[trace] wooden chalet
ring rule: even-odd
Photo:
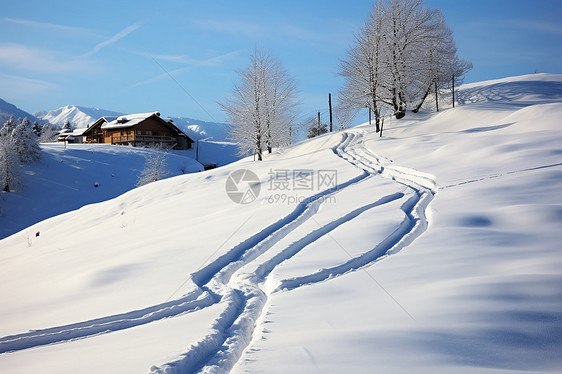
[[[171,122],[161,118],[159,112],[134,114],[117,117],[102,117],[92,124],[83,134],[86,143],[103,143],[141,147],[156,145],[162,145],[167,148],[180,149],[190,149],[194,141],[184,133]]]

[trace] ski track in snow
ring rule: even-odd
[[[275,292],[289,291],[302,286],[325,281],[365,267],[399,251],[410,244],[427,229],[428,224],[425,212],[436,192],[436,183],[432,175],[393,165],[389,160],[380,158],[363,146],[363,131],[350,130],[343,133],[341,142],[332,149],[335,154],[363,171],[360,175],[340,184],[335,188],[320,192],[299,203],[291,213],[235,246],[201,269],[191,274],[191,279],[198,288],[181,298],[138,310],[82,322],[0,338],[0,354],[38,346],[65,342],[126,329],[163,319],[197,311],[216,304],[221,305],[223,311],[212,324],[210,333],[198,342],[191,346],[174,361],[150,368],[151,373],[228,373],[252,341],[257,322],[270,295]],[[367,211],[400,199],[410,195],[400,208],[404,213],[404,219],[394,231],[370,250],[343,263],[302,276],[281,280],[276,288],[266,291],[263,288],[269,274],[282,263],[290,259],[315,241]],[[311,232],[282,249],[260,264],[256,260],[293,231],[318,213],[321,204],[330,197],[353,185],[360,183],[377,175],[391,179],[404,187],[404,191],[384,196],[373,202],[355,209]]]

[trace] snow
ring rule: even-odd
[[[225,142],[228,138],[228,125],[223,123],[211,122],[182,117],[168,117],[173,120],[173,123],[188,135],[194,139],[207,139],[219,142]]]
[[[195,372],[273,373],[346,372],[433,373],[560,372],[562,340],[562,261],[560,224],[562,220],[562,129],[558,124],[562,114],[562,75],[539,74],[467,85],[458,92],[467,104],[437,113],[422,113],[399,120],[386,120],[382,139],[367,125],[312,139],[267,156],[260,164],[247,158],[211,171],[182,175],[137,188],[112,199],[42,221],[0,242],[0,320],[0,371],[17,373],[114,372],[190,373]],[[273,170],[337,171],[337,188],[271,190],[270,178]],[[241,206],[229,200],[224,183],[233,171],[248,168],[260,178],[261,191],[255,202]],[[77,167],[87,163],[91,155],[42,149]],[[48,181],[48,191],[35,193],[43,198],[56,190],[53,181],[72,187],[61,173]],[[86,174],[74,182],[90,186],[92,179]],[[112,183],[107,177],[91,194]]]
[[[149,113],[141,113],[124,115],[119,117],[113,121],[102,124],[101,128],[103,129],[118,128],[122,128],[131,127],[141,122],[154,115],[161,115],[157,112],[151,112]]]
[[[80,128],[86,128],[102,117],[111,116],[119,116],[121,113],[111,111],[97,108],[89,108],[81,106],[69,105],[53,110],[36,112],[35,115],[43,120],[47,121],[52,124],[62,126],[68,121],[75,127]]]
[[[23,188],[15,193],[0,193],[0,238],[4,238],[35,223],[53,216],[80,208],[85,205],[104,201],[118,196],[135,187],[145,163],[145,156],[155,151],[147,149],[101,144],[78,144],[46,143],[41,145],[41,158],[39,163],[23,164]],[[202,165],[195,161],[193,151],[171,151],[166,154],[168,176],[175,176],[202,170]],[[36,232],[28,233],[34,238]]]

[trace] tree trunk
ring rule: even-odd
[[[262,151],[261,136],[257,136],[255,145],[255,149],[258,156],[258,161],[262,161],[263,159],[262,155]]]
[[[431,85],[429,85],[420,102],[413,111],[414,113],[418,113],[421,108],[421,107],[425,101],[431,90]]]
[[[329,131],[332,132],[333,130],[333,123],[332,110],[331,93],[329,93],[329,116],[330,120],[329,127]]]
[[[379,128],[380,122],[380,111],[377,104],[376,100],[373,97],[373,104],[375,119],[376,132],[379,132],[380,130],[380,126]]]
[[[405,116],[405,112],[404,103],[402,99],[402,95],[401,93],[397,93],[395,87],[393,90],[393,105],[395,112],[394,114],[397,119],[401,119]]]

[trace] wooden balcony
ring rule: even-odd
[[[121,136],[112,136],[111,141],[112,144],[119,143],[133,142],[152,143],[173,143],[176,141],[175,137],[169,136],[146,135],[129,134]]]

